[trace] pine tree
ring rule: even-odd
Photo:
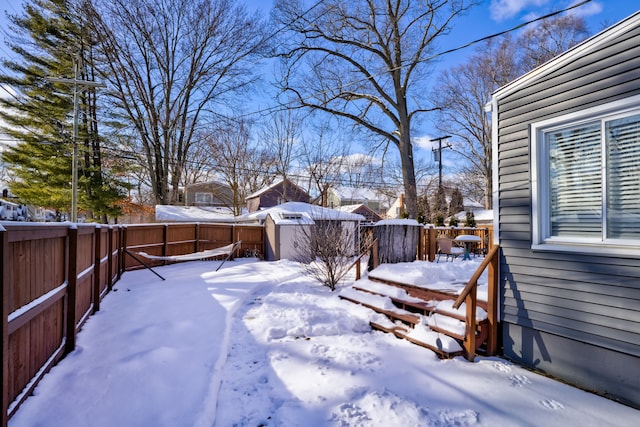
[[[418,219],[417,217],[418,222],[424,224],[428,223],[431,219],[431,211],[428,196],[424,194],[418,197]]]
[[[71,186],[73,135],[73,85],[52,82],[49,77],[73,77],[74,61],[80,60],[80,80],[92,80],[89,46],[84,40],[78,15],[69,0],[33,0],[24,6],[24,16],[10,15],[12,37],[10,47],[16,58],[2,61],[7,73],[0,76],[0,83],[12,88],[15,92],[12,97],[0,99],[0,117],[7,125],[1,130],[18,142],[2,153],[2,159],[9,169],[11,191],[24,203],[68,212],[71,204]],[[97,122],[96,93],[94,89],[79,88],[78,131],[79,158],[78,207],[90,215],[102,216],[105,221],[119,212],[115,202],[123,197],[121,184],[104,172]]]
[[[443,187],[439,186],[436,193],[433,211],[432,212],[432,222],[437,226],[444,226],[444,219],[448,216],[447,214],[448,210],[445,191]]]
[[[448,212],[449,216],[454,216],[460,212],[464,211],[464,198],[459,188],[457,187],[451,192],[451,198],[449,206],[449,210]]]

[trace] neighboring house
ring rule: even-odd
[[[278,181],[270,186],[252,194],[246,198],[247,208],[248,212],[255,212],[261,209],[276,206],[286,202],[297,202],[310,203],[310,197],[308,193],[289,179]]]
[[[402,217],[404,212],[406,212],[406,208],[404,200],[404,196],[402,193],[391,205],[387,211],[385,215],[386,219],[398,219]]]
[[[364,223],[365,222],[370,224],[375,223],[383,219],[381,216],[369,207],[363,204],[356,204],[352,205],[341,206],[334,209],[338,211],[362,215],[365,219]]]
[[[342,186],[330,188],[327,191],[327,207],[332,208],[337,208],[341,206],[359,205],[361,204],[366,206],[376,213],[378,214],[386,210],[385,197],[373,189]]]
[[[228,185],[214,181],[210,182],[202,183],[195,183],[187,185],[184,190],[185,194],[185,206],[191,206],[227,207],[233,207],[233,194],[232,190]]]
[[[501,248],[500,272],[501,320],[505,357],[571,383],[640,408],[640,11],[496,91],[491,100],[493,139],[495,233]]]

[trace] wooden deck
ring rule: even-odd
[[[340,294],[341,298],[364,306],[386,317],[385,321],[370,321],[371,328],[389,333],[436,352],[439,356],[445,358],[463,355],[472,362],[476,354],[493,355],[497,353],[497,265],[499,248],[495,246],[489,252],[477,270],[461,292],[457,290],[430,289],[426,286],[420,286],[372,277],[356,281],[352,287]],[[485,269],[489,270],[489,285],[487,301],[477,301],[477,281]],[[371,282],[375,282],[377,286],[370,286]]]

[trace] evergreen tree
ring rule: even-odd
[[[476,227],[476,222],[474,214],[472,211],[467,211],[466,214],[465,223],[465,227]]]
[[[418,196],[418,219],[417,217],[418,222],[424,224],[428,223],[431,219],[431,211],[429,202],[427,194],[422,194],[424,195]]]
[[[464,211],[464,199],[460,190],[457,186],[452,192],[449,206],[449,210],[448,212],[449,216],[453,216],[462,211]]]
[[[12,37],[9,46],[17,58],[2,61],[7,73],[0,76],[0,82],[14,90],[12,97],[0,99],[0,116],[7,125],[1,130],[18,142],[2,153],[2,158],[9,170],[11,191],[25,203],[69,212],[71,202],[71,188],[74,108],[73,103],[73,84],[53,83],[48,77],[74,77],[75,64],[78,60],[79,80],[93,80],[90,58],[90,47],[84,40],[78,14],[69,0],[32,0],[24,6],[24,16],[9,15]],[[98,135],[96,99],[95,90],[79,86],[78,131],[78,208],[91,216],[102,216],[104,220],[119,213],[116,203],[123,196],[122,185],[104,171],[100,139]]]
[[[443,186],[439,186],[436,193],[433,211],[432,212],[432,222],[437,226],[444,226],[444,219],[448,216],[447,214],[448,210],[446,198],[446,194]]]

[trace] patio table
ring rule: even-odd
[[[457,236],[457,237],[453,240],[464,243],[465,247],[465,251],[464,253],[463,260],[471,260],[470,253],[470,248],[471,244],[476,243],[480,243],[482,239],[478,236],[474,235],[468,235],[465,234]]]

